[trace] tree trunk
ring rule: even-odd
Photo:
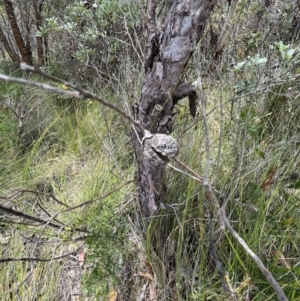
[[[143,127],[153,133],[161,133],[168,134],[172,132],[172,114],[173,108],[177,101],[185,96],[189,96],[190,100],[191,114],[195,116],[195,105],[196,107],[195,91],[187,84],[180,82],[186,66],[192,55],[200,38],[204,31],[206,22],[217,0],[196,0],[192,1],[184,0],[178,0],[173,2],[167,15],[163,29],[160,34],[156,27],[155,13],[156,7],[154,0],[148,0],[148,12],[143,15],[147,23],[148,34],[147,55],[145,67],[145,80],[142,89],[141,98],[135,109],[135,114],[136,118]],[[138,182],[138,195],[144,216],[150,216],[157,210],[158,204],[162,201],[162,178],[165,167],[165,164],[153,164],[153,160],[149,160],[149,156],[146,155],[141,146],[142,137],[137,138],[137,134],[133,132],[133,138],[136,155],[138,162],[138,170],[137,174]]]
[[[6,51],[10,58],[14,63],[19,64],[20,60],[18,56],[11,47],[1,27],[0,28],[0,40],[4,47]]]
[[[226,42],[227,39],[228,41],[228,35],[232,26],[233,18],[237,8],[238,0],[234,0],[230,1],[230,8],[225,23],[223,27],[220,35],[218,39],[214,56],[213,61],[210,67],[210,71],[214,71],[216,66],[218,62],[219,57],[222,55]]]
[[[34,1],[35,19],[35,23],[37,30],[41,30],[40,29],[42,26],[42,8],[44,0],[37,0],[39,1]],[[39,36],[36,37],[37,49],[38,65],[41,66],[45,65],[44,64],[44,53],[43,42],[43,38]]]
[[[21,55],[23,61],[31,65],[32,65],[32,61],[31,56],[28,52],[27,48],[24,42],[18,25],[14,11],[13,3],[9,0],[4,0],[5,7],[9,22],[11,26],[16,43]]]

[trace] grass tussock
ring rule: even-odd
[[[132,152],[129,146],[128,130],[120,118],[105,108],[101,108],[93,102],[79,103],[72,100],[52,97],[45,106],[47,108],[39,107],[28,124],[28,132],[39,128],[39,135],[28,144],[22,144],[22,137],[11,139],[17,133],[12,131],[17,125],[17,119],[10,110],[2,111],[3,117],[1,124],[1,184],[1,206],[60,225],[65,225],[61,230],[41,225],[25,218],[4,214],[1,219],[1,247],[2,258],[25,259],[1,263],[1,282],[2,300],[68,300],[73,293],[85,294],[87,290],[81,287],[85,276],[90,292],[97,293],[107,291],[107,285],[99,286],[99,280],[95,275],[101,275],[105,280],[115,278],[116,259],[124,248],[123,236],[127,228],[121,217],[116,215],[124,210],[120,205],[130,199],[129,193],[133,186],[125,183],[133,180]],[[46,108],[53,118],[46,123],[41,124],[34,117],[43,113]],[[86,268],[79,265],[79,256],[83,251]],[[50,261],[33,261],[29,258],[45,259]],[[75,209],[69,210],[72,206],[79,206]],[[126,156],[126,161],[119,158]],[[89,200],[88,204],[79,205]],[[83,245],[84,237],[86,241]]]

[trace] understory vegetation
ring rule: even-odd
[[[0,300],[110,300],[244,300],[258,301],[277,300],[274,291],[254,262],[230,233],[220,229],[218,213],[201,185],[181,166],[171,160],[166,168],[164,189],[159,211],[147,221],[143,218],[136,194],[136,162],[131,139],[132,127],[121,115],[93,100],[83,100],[16,83],[0,81]],[[232,18],[228,19],[234,0],[217,2],[203,37],[182,78],[194,86],[198,95],[197,115],[194,119],[189,112],[188,100],[182,99],[174,108],[172,136],[179,142],[179,159],[210,182],[233,227],[273,274],[289,300],[300,300],[300,92],[299,1],[238,1]],[[83,8],[80,1],[64,1],[44,4],[43,25],[30,33],[48,41],[43,71],[81,86],[120,108],[131,116],[139,99],[143,82],[145,37],[142,13],[143,1],[101,1],[95,11]],[[6,51],[1,49],[0,74],[45,83],[66,91],[69,87],[30,72],[26,73],[13,63]],[[8,36],[12,36],[2,3],[0,24]],[[159,17],[164,16],[170,1],[157,1]],[[224,47],[217,53],[217,40],[224,33],[226,37]],[[15,13],[21,15],[23,1],[15,1]],[[26,17],[20,23],[25,32]],[[229,30],[222,33],[227,21]],[[38,62],[33,51],[33,62]]]

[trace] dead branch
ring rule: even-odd
[[[0,196],[0,200],[11,200],[24,194],[25,193],[30,193],[38,195],[46,196],[48,198],[53,200],[59,204],[65,207],[67,207],[69,208],[70,206],[62,202],[56,198],[51,194],[41,192],[37,191],[22,189],[23,190],[18,190],[14,192],[9,196]]]
[[[231,225],[229,221],[226,216],[225,209],[224,207],[220,207],[219,203],[216,197],[212,186],[207,179],[199,175],[185,164],[178,159],[179,158],[174,157],[173,160],[181,166],[185,168],[195,177],[192,177],[202,184],[207,193],[209,198],[213,203],[217,209],[219,218],[220,226],[221,229],[224,229],[224,225],[230,233],[238,242],[242,246],[245,251],[254,261],[274,290],[276,294],[279,301],[288,301],[288,300],[283,291],[271,273],[266,267],[260,259],[234,229]]]
[[[78,249],[74,251],[61,256],[49,258],[36,258],[32,257],[26,258],[28,257],[22,258],[8,258],[0,259],[0,263],[16,261],[28,261],[33,262],[31,261],[43,262],[47,262],[60,259],[63,258],[68,257],[68,256],[76,254],[82,247],[82,244]]]
[[[67,226],[63,224],[62,225],[58,225],[51,222],[52,218],[47,221],[44,220],[24,213],[7,207],[0,205],[0,211],[4,212],[5,213],[23,218],[30,220],[37,223],[42,224],[46,226],[49,226],[53,228],[68,231],[71,231],[69,230],[63,228]],[[73,230],[80,232],[91,233],[85,229],[75,228],[71,230],[72,231]],[[56,217],[55,215],[54,218]]]
[[[91,99],[96,101],[110,108],[122,116],[138,129],[144,134],[144,130],[142,126],[131,117],[118,107],[99,97],[95,94],[88,91],[78,86],[71,83],[50,75],[44,72],[39,69],[23,63],[21,65],[21,69],[38,74],[46,78],[53,80],[62,84],[75,90],[76,91],[69,90],[65,90],[54,87],[47,84],[35,82],[24,79],[12,77],[0,74],[0,80],[26,85],[46,90],[54,93],[60,95],[82,99]]]
[[[6,82],[11,82],[19,84],[26,85],[37,88],[45,90],[52,92],[56,94],[68,96],[68,97],[83,98],[80,94],[79,92],[75,91],[65,90],[56,88],[52,86],[46,84],[40,83],[35,82],[31,81],[25,79],[12,77],[1,74],[0,75],[0,80],[2,80]]]
[[[221,209],[220,213],[224,222],[226,227],[231,234],[239,243],[244,249],[248,255],[252,258],[267,280],[270,283],[274,290],[277,295],[278,300],[281,301],[288,301],[288,300],[283,291],[271,273],[266,267],[261,260],[253,251],[234,229],[231,225],[225,214],[225,210]]]
[[[149,35],[149,36],[155,34],[157,30],[156,25],[156,4],[155,0],[148,0],[148,6],[147,27]]]
[[[34,216],[29,215],[19,211],[3,206],[0,205],[0,211],[1,211],[5,213],[23,218],[28,219],[32,221],[37,222],[41,224],[43,224],[47,223],[47,222],[41,219]],[[48,225],[53,228],[60,229],[64,226],[59,225],[49,222]]]
[[[224,25],[218,40],[217,43],[217,45],[215,53],[215,61],[222,52],[225,45],[228,34],[232,24],[234,14],[235,14],[236,9],[238,1],[239,0],[233,0],[230,6],[230,9]]]

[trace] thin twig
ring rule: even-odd
[[[208,177],[210,172],[210,161],[211,163],[210,154],[210,136],[208,124],[207,120],[206,107],[206,101],[204,93],[202,86],[201,71],[200,63],[199,50],[197,53],[197,58],[196,62],[197,64],[197,68],[198,80],[197,80],[200,93],[200,102],[201,106],[202,120],[204,128],[205,145],[206,161],[206,169],[205,173],[206,177]]]
[[[16,261],[30,261],[47,262],[60,259],[77,253],[82,247],[81,245],[77,250],[74,251],[61,256],[49,258],[36,258],[32,257],[26,258],[8,258],[0,259],[0,263]]]
[[[82,203],[68,208],[54,214],[47,222],[39,234],[40,237],[45,230],[45,229],[49,222],[50,224],[51,222],[51,221],[57,218],[57,216],[65,212],[69,212],[70,211],[84,206],[92,203],[98,201],[107,197],[111,194],[129,184],[135,181],[131,180],[110,191],[107,193],[99,197]],[[90,233],[90,231],[85,231],[77,228],[73,229],[79,232],[83,232]]]
[[[239,1],[237,0],[235,0],[231,3],[229,12],[228,14],[224,25],[218,39],[216,50],[215,52],[218,53],[224,48],[228,34],[230,30],[230,28],[233,22],[233,17],[236,10],[237,4]]]
[[[8,82],[12,82],[24,85],[28,85],[34,87],[46,90],[60,95],[64,95],[70,97],[78,98],[83,99],[92,99],[110,108],[122,116],[141,131],[144,135],[144,130],[142,126],[129,115],[122,110],[118,107],[99,97],[95,94],[88,91],[76,85],[66,81],[50,75],[44,72],[39,69],[21,62],[21,69],[38,74],[46,78],[53,80],[62,84],[75,90],[75,91],[59,89],[54,87],[47,84],[40,83],[18,78],[7,76],[0,74],[0,80]]]
[[[37,206],[49,217],[51,217],[51,215],[42,205],[37,202],[36,205]],[[64,224],[60,221],[56,219],[53,219],[53,221],[54,221],[62,225],[63,226],[67,226]]]
[[[32,276],[33,272],[33,270],[29,271],[24,279],[24,280],[21,281],[21,282],[16,289],[16,293],[18,296],[19,300],[22,300],[20,296],[19,295],[19,290],[22,285]]]
[[[0,200],[10,200],[20,196],[25,193],[30,193],[38,195],[46,196],[46,197],[50,198],[59,204],[65,207],[71,207],[66,204],[60,201],[51,194],[41,192],[32,190],[21,189],[23,190],[18,190],[13,193],[12,195],[8,196],[0,196]]]
[[[76,91],[80,93],[78,98],[88,99],[92,99],[112,109],[122,116],[135,126],[144,134],[144,130],[142,126],[131,117],[118,107],[99,97],[95,94],[82,88],[79,86],[66,81],[48,74],[35,67],[23,63],[20,64],[22,70],[33,72],[49,79],[60,83],[68,87],[70,87]]]
[[[82,207],[86,205],[91,204],[97,201],[102,200],[108,197],[108,196],[121,189],[125,186],[134,182],[134,180],[131,180],[127,182],[110,191],[103,195],[94,199],[90,200],[84,202],[79,204],[72,207],[70,207],[59,212],[55,215],[52,218],[52,219],[57,217],[60,214],[66,212],[68,212],[75,209]]]
[[[79,98],[83,98],[80,94],[79,92],[75,91],[65,90],[57,88],[54,87],[47,84],[30,81],[25,79],[12,77],[1,74],[0,75],[0,80],[2,80],[8,82],[18,83],[19,84],[26,85],[49,91],[55,93],[55,94],[64,95],[71,97]]]

